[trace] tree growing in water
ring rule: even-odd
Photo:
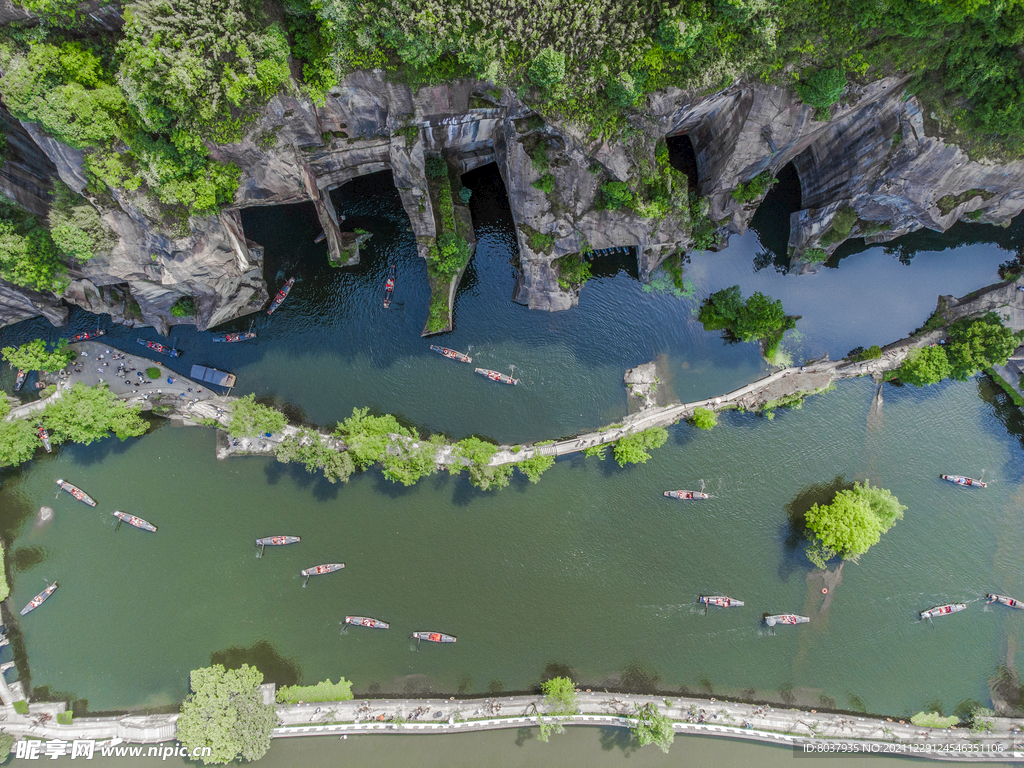
[[[192,671],[190,678],[192,692],[183,703],[177,725],[177,738],[190,749],[210,747],[211,756],[199,758],[206,764],[221,764],[231,762],[240,757],[247,761],[255,761],[262,757],[269,748],[271,732],[277,720],[274,707],[263,703],[259,687],[263,680],[262,673],[246,664],[235,670],[226,670],[223,665],[216,664],[211,667]]]
[[[640,432],[621,438],[615,443],[613,451],[616,460],[623,468],[626,464],[645,463],[650,457],[648,449],[661,447],[668,439],[668,431],[661,427],[652,427]]]
[[[46,372],[51,372],[63,369],[73,358],[74,354],[68,347],[67,341],[63,339],[51,351],[42,339],[36,339],[16,348],[12,347],[4,347],[2,351],[3,358],[16,368],[27,371],[36,370]]]
[[[781,300],[774,300],[760,292],[755,292],[744,302],[739,285],[712,293],[702,306],[698,318],[706,331],[723,330],[736,341],[762,341],[763,355],[770,360],[774,358],[785,331],[793,328],[798,318],[785,315]]]
[[[9,402],[4,397],[0,396],[0,467],[17,465],[32,458],[40,443],[35,431],[28,421],[20,419],[15,419],[8,421],[4,418],[11,409]]]
[[[807,550],[808,557],[818,567],[824,569],[828,560],[835,556],[855,560],[880,540],[881,534],[887,531],[901,518],[906,509],[892,493],[885,489],[872,487],[867,480],[863,484],[855,483],[852,489],[838,491],[830,504],[822,505],[814,504],[804,517],[811,542]]]
[[[78,382],[60,398],[48,406],[42,415],[42,421],[49,431],[53,442],[58,443],[70,441],[88,445],[107,436],[112,432],[121,440],[142,435],[147,431],[148,424],[140,415],[140,407],[130,406],[122,401],[103,384],[90,388]]]

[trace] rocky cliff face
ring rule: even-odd
[[[542,121],[515,95],[484,82],[464,81],[416,90],[387,81],[382,72],[358,72],[333,89],[322,107],[294,94],[275,97],[243,142],[210,148],[216,158],[236,163],[243,173],[234,206],[216,217],[192,217],[184,231],[168,232],[144,199],[116,193],[117,207],[102,213],[120,239],[113,251],[76,268],[64,299],[122,322],[154,324],[163,332],[176,321],[169,309],[182,295],[197,298],[197,326],[206,328],[258,309],[267,299],[260,248],[245,238],[237,211],[243,207],[313,201],[334,259],[342,259],[345,245],[327,192],[357,176],[390,169],[424,257],[437,233],[423,166],[429,154],[439,153],[463,172],[495,161],[505,183],[519,238],[520,268],[514,299],[536,309],[561,310],[576,304],[577,294],[558,286],[557,258],[582,251],[621,246],[636,248],[641,278],[646,280],[668,254],[693,247],[689,212],[680,206],[661,218],[647,218],[626,207],[611,211],[600,204],[600,187],[608,181],[634,182],[654,171],[654,149],[665,136],[687,134],[695,148],[698,170],[697,189],[721,235],[744,232],[761,200],[737,201],[730,193],[762,171],[776,172],[792,161],[800,179],[803,208],[792,216],[791,254],[798,262],[810,247],[830,252],[848,237],[866,236],[873,243],[923,227],[944,230],[960,219],[1002,224],[1024,209],[1024,163],[982,163],[925,131],[925,118],[916,99],[906,98],[900,81],[891,79],[849,89],[844,102],[833,107],[831,121],[822,122],[789,91],[757,83],[738,83],[716,93],[700,95],[672,89],[652,95],[642,113],[632,118],[630,142],[593,140],[575,126]],[[0,172],[0,189],[40,213],[48,201],[47,180],[55,174],[79,192],[86,183],[82,154],[51,139],[29,123],[17,134],[21,160],[7,158]],[[55,323],[63,319],[57,301],[0,284],[0,323],[43,313]],[[533,186],[549,173],[551,193]],[[546,169],[533,161],[539,147],[547,157]],[[832,226],[838,211],[851,229]]]

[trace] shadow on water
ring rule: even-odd
[[[750,228],[756,233],[762,250],[754,257],[754,270],[759,271],[772,265],[777,272],[784,273],[788,272],[790,259],[788,253],[788,247],[791,229],[790,224],[790,215],[801,209],[801,189],[799,177],[794,164],[790,162],[776,174],[778,181],[770,190],[758,208],[750,223]]]
[[[616,687],[624,692],[634,694],[652,694],[660,691],[659,685],[662,679],[660,672],[648,666],[646,662],[638,660],[632,660],[622,669],[619,683]]]
[[[566,677],[574,680],[578,679],[578,672],[570,665],[563,662],[552,661],[546,665],[541,675],[540,682],[542,684],[554,678],[561,677]],[[533,689],[536,693],[541,691],[540,685]]]
[[[167,420],[161,417],[143,414],[143,418],[148,422],[148,428],[146,433],[139,437],[132,437],[122,440],[109,436],[88,445],[69,442],[61,445],[61,451],[64,456],[65,460],[70,459],[76,466],[85,467],[101,464],[108,459],[115,456],[122,456],[130,451],[144,438],[167,426]]]
[[[783,524],[780,537],[783,544],[783,556],[779,564],[778,573],[781,580],[786,581],[793,573],[806,573],[810,564],[804,553],[803,545],[806,541],[806,529],[805,516],[814,504],[829,504],[839,491],[853,489],[853,484],[840,475],[836,475],[832,480],[807,486],[786,505],[787,521]]]
[[[30,570],[41,564],[47,560],[50,554],[46,549],[40,546],[28,546],[21,547],[8,554],[8,560],[13,571],[20,572],[25,572]]]
[[[618,749],[623,752],[625,756],[629,756],[638,748],[636,743],[633,738],[633,734],[631,730],[627,728],[600,727],[599,732],[599,741],[602,750],[607,751]]]
[[[211,653],[210,664],[221,664],[228,669],[238,669],[244,664],[255,667],[263,674],[265,683],[275,683],[278,687],[299,684],[301,677],[301,668],[298,663],[285,657],[268,641],[262,640],[246,648],[237,646]]]

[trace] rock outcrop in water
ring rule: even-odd
[[[643,112],[631,119],[629,142],[589,138],[576,126],[541,120],[515,94],[475,80],[410,90],[377,72],[355,72],[330,93],[322,107],[293,94],[275,97],[243,142],[210,148],[216,158],[238,164],[242,178],[233,206],[217,216],[195,217],[173,232],[144,198],[115,192],[116,207],[101,212],[119,238],[113,251],[73,268],[65,300],[129,324],[153,324],[164,333],[174,323],[195,322],[201,330],[258,309],[267,300],[260,247],[245,238],[238,210],[244,207],[313,201],[333,258],[341,261],[345,243],[327,192],[358,176],[390,169],[423,257],[437,235],[424,170],[425,157],[439,152],[463,172],[495,161],[506,186],[519,241],[520,259],[514,299],[536,309],[563,310],[577,303],[577,291],[560,286],[557,259],[583,251],[614,247],[636,248],[640,278],[646,280],[668,255],[694,247],[688,207],[680,205],[661,218],[646,218],[627,206],[614,211],[600,204],[601,186],[612,181],[635,183],[655,170],[655,147],[668,135],[687,135],[696,150],[696,188],[720,237],[744,232],[761,200],[738,201],[731,193],[762,171],[776,172],[792,161],[800,179],[803,208],[791,216],[790,254],[798,262],[810,247],[830,252],[846,238],[863,236],[873,243],[924,227],[943,231],[959,219],[1004,224],[1024,208],[1024,161],[1001,164],[970,160],[960,149],[931,134],[920,105],[895,78],[851,88],[826,123],[789,91],[758,83],[737,83],[719,92],[704,95],[671,89],[651,95]],[[45,136],[36,125],[8,127],[17,147],[0,168],[0,189],[37,213],[47,207],[49,179],[56,175],[78,192],[86,183],[82,153]],[[59,324],[67,314],[58,301],[0,283],[0,323],[40,314]],[[195,297],[197,317],[176,319],[169,310],[181,296]],[[547,162],[535,162],[539,148]]]

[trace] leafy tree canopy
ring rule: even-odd
[[[881,534],[890,529],[903,515],[906,508],[886,489],[872,487],[866,480],[863,484],[855,483],[852,489],[839,491],[829,505],[814,504],[805,516],[806,525],[813,542],[807,554],[820,567],[824,567],[824,561],[837,554],[845,559],[857,558],[880,540]]]
[[[521,460],[514,465],[528,478],[531,483],[538,483],[542,474],[554,465],[555,461],[553,456],[537,453],[532,458]]]
[[[715,411],[701,407],[697,407],[694,412],[693,419],[694,425],[703,430],[711,430],[718,422],[718,415]]]
[[[54,372],[62,369],[73,359],[74,354],[68,347],[68,342],[63,339],[51,350],[43,339],[36,339],[16,348],[12,347],[4,347],[0,353],[4,359],[17,369],[28,371]]]
[[[47,406],[42,415],[43,422],[49,431],[52,440],[57,443],[71,441],[88,445],[97,440],[105,438],[112,432],[121,440],[142,435],[147,431],[148,424],[140,415],[140,406],[129,406],[117,398],[104,384],[92,388],[77,382],[70,390],[63,392],[62,397]]]
[[[900,381],[919,387],[935,384],[950,376],[952,370],[947,357],[946,351],[942,346],[936,345],[915,350],[909,354],[898,370],[896,374]]]
[[[321,469],[326,479],[331,483],[346,482],[355,470],[353,459],[346,451],[337,450],[326,444],[318,433],[310,430],[300,430],[299,434],[286,436],[278,446],[275,452],[277,460],[282,463],[297,462],[303,464],[307,471],[311,473]]]
[[[344,441],[356,465],[360,470],[364,470],[373,464],[382,460],[391,442],[391,435],[410,436],[410,431],[402,427],[393,415],[371,416],[368,408],[354,408],[351,416],[338,424],[336,432]]]
[[[1004,326],[1000,318],[992,311],[984,316],[971,320],[963,319],[956,322],[949,328],[949,339],[946,345],[946,350],[953,379],[964,380],[978,372],[995,364],[1003,365],[1022,339]]]
[[[818,69],[803,82],[797,85],[797,90],[804,103],[819,108],[828,108],[841,98],[846,87],[846,74],[842,69],[833,67]]]
[[[420,479],[437,471],[436,458],[437,452],[445,443],[443,436],[435,435],[428,440],[421,440],[415,430],[411,430],[411,438],[407,441],[397,441],[389,446],[382,459],[384,477],[393,482],[399,482],[406,486],[411,486]]]
[[[255,402],[255,394],[250,394],[236,400],[231,407],[231,417],[228,428],[229,434],[233,437],[254,437],[268,432],[272,433],[279,432],[286,426],[287,420],[283,414],[275,409]]]
[[[96,209],[86,200],[58,180],[54,184],[54,201],[49,214],[49,222],[51,235],[55,244],[62,255],[80,262],[87,261],[97,254],[108,251],[116,244],[116,239],[110,229],[100,217]]]
[[[14,284],[42,291],[50,291],[61,294],[67,282],[65,266],[58,255],[56,247],[47,229],[37,218],[17,209],[7,198],[0,196],[0,277]]]
[[[674,740],[674,732],[671,720],[665,715],[661,714],[654,703],[648,703],[642,707],[636,705],[636,717],[631,723],[634,735],[640,747],[655,744],[667,753]]]
[[[647,449],[657,448],[663,445],[668,439],[668,431],[661,427],[652,427],[619,439],[614,446],[614,457],[621,467],[627,464],[644,463],[651,457]]]
[[[330,679],[321,682],[310,686],[283,686],[277,690],[276,698],[279,703],[344,701],[353,700],[352,683],[341,677],[337,683],[332,683]]]
[[[29,422],[22,419],[3,420],[4,416],[11,406],[4,401],[0,406],[0,467],[18,465],[32,458],[40,443],[35,429]]]
[[[550,714],[562,716],[571,716],[579,713],[579,696],[576,690],[575,684],[570,677],[561,676],[552,678],[542,683],[542,691],[545,697],[544,701],[546,709]]]
[[[228,670],[222,665],[216,664],[211,667],[192,671],[190,678],[192,692],[183,703],[177,725],[177,739],[189,749],[209,747],[212,755],[200,759],[207,764],[224,764],[240,758],[251,762],[260,759],[269,748],[272,730],[277,720],[273,705],[264,705],[259,688],[264,676],[256,668],[243,664],[240,669]]]

